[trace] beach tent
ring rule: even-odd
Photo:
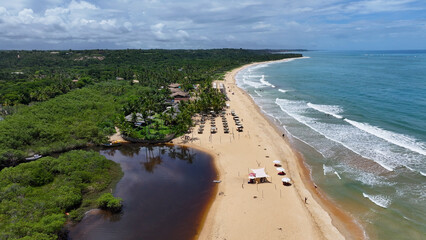
[[[265,173],[265,169],[263,168],[259,168],[261,169],[251,169],[253,173],[249,175],[249,178],[252,177],[256,178],[254,179],[259,179],[261,183],[262,182],[263,182],[267,179],[265,178],[271,177]]]
[[[265,173],[265,169],[263,168],[259,168],[261,169],[251,169],[253,173],[255,173],[256,178],[271,177]]]

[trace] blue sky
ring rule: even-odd
[[[75,0],[0,0],[0,49],[87,49],[108,48],[112,49],[135,48],[165,48],[169,49],[182,48],[269,48],[282,49],[287,48],[355,50],[371,50],[426,49],[426,0],[365,0],[359,1],[337,0],[266,0],[262,1],[250,0],[222,0],[216,1],[208,0],[89,0],[85,1]]]

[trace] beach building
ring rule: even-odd
[[[176,88],[180,88],[180,84],[178,83],[173,83],[168,86],[170,88],[168,89]]]
[[[126,116],[125,115],[125,120],[129,122],[133,122],[135,126],[145,126],[149,124],[154,118],[153,116],[149,116],[145,118],[143,117],[142,113],[132,113]]]
[[[190,94],[186,92],[181,89],[181,85],[178,83],[173,83],[168,86],[168,87],[171,92],[170,98],[171,97],[173,101],[173,103],[177,103],[181,101],[188,101],[190,98]]]
[[[174,101],[174,103],[177,103],[181,101],[187,101],[191,98],[190,97],[189,93],[188,93],[181,91],[180,92],[176,92],[171,94],[170,97],[172,97]]]

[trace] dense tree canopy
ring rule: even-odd
[[[144,94],[147,90],[143,87],[132,87],[119,82],[106,82],[77,90],[50,100],[27,107],[19,109],[17,113],[7,117],[6,119],[0,122],[0,163],[3,162],[3,165],[13,165],[15,161],[32,154],[37,153],[43,154],[68,150],[76,147],[85,146],[89,143],[98,144],[106,141],[106,137],[114,132],[114,122],[128,98],[134,95]]]
[[[120,200],[108,195],[108,199],[102,198],[96,200],[97,196],[110,186],[113,181],[121,176],[121,171],[119,165],[95,152],[79,151],[72,151],[62,155],[58,158],[45,157],[36,161],[22,164],[18,166],[3,169],[0,173],[0,239],[57,239],[67,219],[66,213],[70,211],[70,216],[79,219],[87,208],[96,207],[98,202],[106,201],[116,209],[120,208]]]
[[[218,49],[214,50],[139,50],[41,51],[0,51],[0,114],[5,120],[0,119],[0,167],[11,166],[0,171],[0,239],[57,239],[67,218],[65,213],[69,211],[69,218],[79,220],[87,208],[98,207],[120,212],[122,201],[103,191],[121,175],[118,165],[93,152],[73,151],[62,154],[59,158],[45,157],[35,161],[16,165],[35,153],[46,155],[56,152],[63,152],[79,147],[104,143],[109,135],[115,132],[114,126],[119,126],[124,134],[133,137],[147,139],[157,139],[169,134],[183,134],[192,125],[192,117],[196,112],[219,111],[225,105],[225,96],[211,86],[212,80],[222,79],[225,72],[247,63],[302,56],[299,54],[273,54],[268,50]],[[179,82],[182,90],[192,92],[193,101],[179,103],[178,110],[170,106],[168,84]],[[135,122],[125,120],[126,115],[131,114],[135,120],[138,112],[148,122],[142,127],[135,127]]]
[[[0,104],[6,105],[27,104],[33,101],[43,101],[48,99],[94,82],[113,80],[117,78],[125,80],[139,79],[141,85],[156,87],[173,82],[178,82],[188,86],[192,83],[215,79],[221,76],[224,72],[247,63],[259,61],[276,60],[285,57],[292,57],[301,56],[301,54],[271,54],[270,51],[262,50],[218,49],[214,50],[92,50],[78,51],[74,50],[53,52],[45,51],[0,51]]]
[[[35,153],[44,154],[63,151],[92,144],[99,144],[107,140],[107,136],[114,132],[114,125],[120,125],[125,133],[132,136],[148,139],[161,138],[170,133],[183,134],[191,124],[191,116],[197,112],[211,110],[219,111],[224,103],[223,96],[210,88],[212,80],[222,78],[225,72],[246,63],[302,56],[298,54],[273,54],[268,51],[259,50],[218,49],[216,50],[108,50],[68,51],[51,52],[45,51],[0,51],[0,109],[5,119],[0,121],[0,165],[7,166],[12,165]],[[174,82],[180,83],[183,90],[191,90],[195,84],[199,84],[202,90],[195,94],[199,97],[196,102],[181,105],[179,114],[171,118],[172,113],[166,114],[166,106],[164,102],[169,93],[165,87]],[[143,129],[135,129],[123,120],[125,115],[139,113],[145,116],[156,114],[156,119]]]

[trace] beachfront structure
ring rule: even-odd
[[[174,88],[180,88],[180,84],[178,83],[173,83],[169,85],[168,84],[169,89]]]
[[[125,115],[125,120],[129,122],[133,122],[135,126],[144,126],[148,124],[147,122],[143,116],[142,113],[132,113],[126,116]],[[146,119],[151,120],[155,119],[154,118],[153,116],[148,116]]]
[[[171,91],[171,95],[170,96],[173,100],[174,103],[177,103],[181,101],[188,101],[190,98],[190,94],[182,90],[180,84],[176,83],[171,83],[173,84],[168,85],[169,90]]]
[[[265,168],[260,168],[258,169],[251,169],[252,173],[249,174],[249,181],[250,183],[254,183],[253,181],[255,180],[262,183],[262,182],[266,182],[267,178],[271,177],[265,173]]]
[[[177,103],[181,101],[187,101],[191,98],[190,97],[189,93],[184,92],[180,91],[182,92],[176,92],[171,94],[170,97],[172,97],[175,103]]]

